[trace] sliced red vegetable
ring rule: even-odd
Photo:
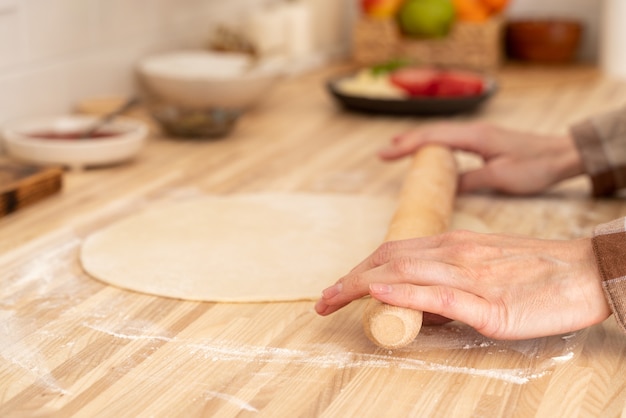
[[[431,96],[435,92],[438,71],[434,69],[424,68],[406,67],[393,71],[390,75],[390,79],[391,83],[402,89],[412,96]]]
[[[482,78],[472,73],[454,70],[441,72],[438,76],[437,85],[434,95],[438,97],[458,97],[473,96],[481,94],[484,89],[484,83]]]
[[[391,72],[390,77],[391,83],[402,89],[411,96],[418,97],[422,96],[431,97],[463,97],[479,95],[484,91],[484,79],[478,75],[468,71],[454,70],[442,70],[431,68],[427,68],[405,67]]]

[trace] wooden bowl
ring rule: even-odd
[[[574,61],[580,44],[583,28],[581,23],[573,20],[553,19],[530,19],[528,20],[514,20],[507,23],[505,33],[507,54],[510,58],[518,60],[542,63],[566,63]]]

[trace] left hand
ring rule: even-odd
[[[578,330],[602,321],[610,315],[589,238],[567,241],[545,240],[497,234],[481,234],[465,231],[454,231],[440,235],[385,243],[333,286],[325,289],[315,308],[319,315],[329,315],[355,300],[368,294],[385,303],[436,314],[468,324],[484,335],[495,339],[520,339],[554,335]]]
[[[461,194],[481,190],[488,190],[517,195],[528,195],[540,193],[561,181],[583,173],[584,169],[581,157],[572,137],[565,135],[556,135],[538,134],[508,129],[494,125],[474,122],[470,123],[439,122],[423,125],[394,137],[389,145],[378,153],[383,160],[391,161],[415,154],[416,150],[427,144],[436,144],[473,153],[481,157],[484,163],[481,167],[460,173],[458,189]]]

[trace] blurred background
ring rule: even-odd
[[[205,46],[219,27],[237,31],[255,24],[255,18],[282,2],[256,0],[0,0],[0,122],[25,115],[69,112],[82,98],[109,95],[127,96],[135,88],[134,69],[138,60],[148,55],[171,50]],[[358,0],[301,0],[298,4],[306,9],[308,16],[296,46],[297,60],[292,61],[291,72],[303,72],[332,61],[351,57],[353,24],[363,16]],[[504,19],[533,16],[565,18],[579,20],[584,27],[580,44],[576,52],[576,60],[594,64],[601,63],[603,6],[623,0],[511,0],[504,12]],[[261,35],[270,37],[265,41],[271,49],[272,37],[263,33],[263,27],[257,25]]]

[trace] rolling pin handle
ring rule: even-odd
[[[456,191],[457,175],[456,165],[452,151],[448,148],[437,145],[426,145],[415,154],[412,165],[406,177],[400,194],[398,207],[390,224],[385,241],[413,238],[437,234],[447,230],[453,208]],[[371,341],[383,348],[396,349],[410,344],[418,334],[422,326],[423,312],[386,304],[372,298],[368,303],[363,316],[363,327],[365,333]]]
[[[363,326],[368,338],[377,345],[383,348],[390,349],[394,349],[401,348],[411,343],[419,333],[422,325],[422,319],[423,315],[421,311],[413,310],[390,305],[381,302],[375,299],[368,300],[368,304],[363,317],[364,322]]]

